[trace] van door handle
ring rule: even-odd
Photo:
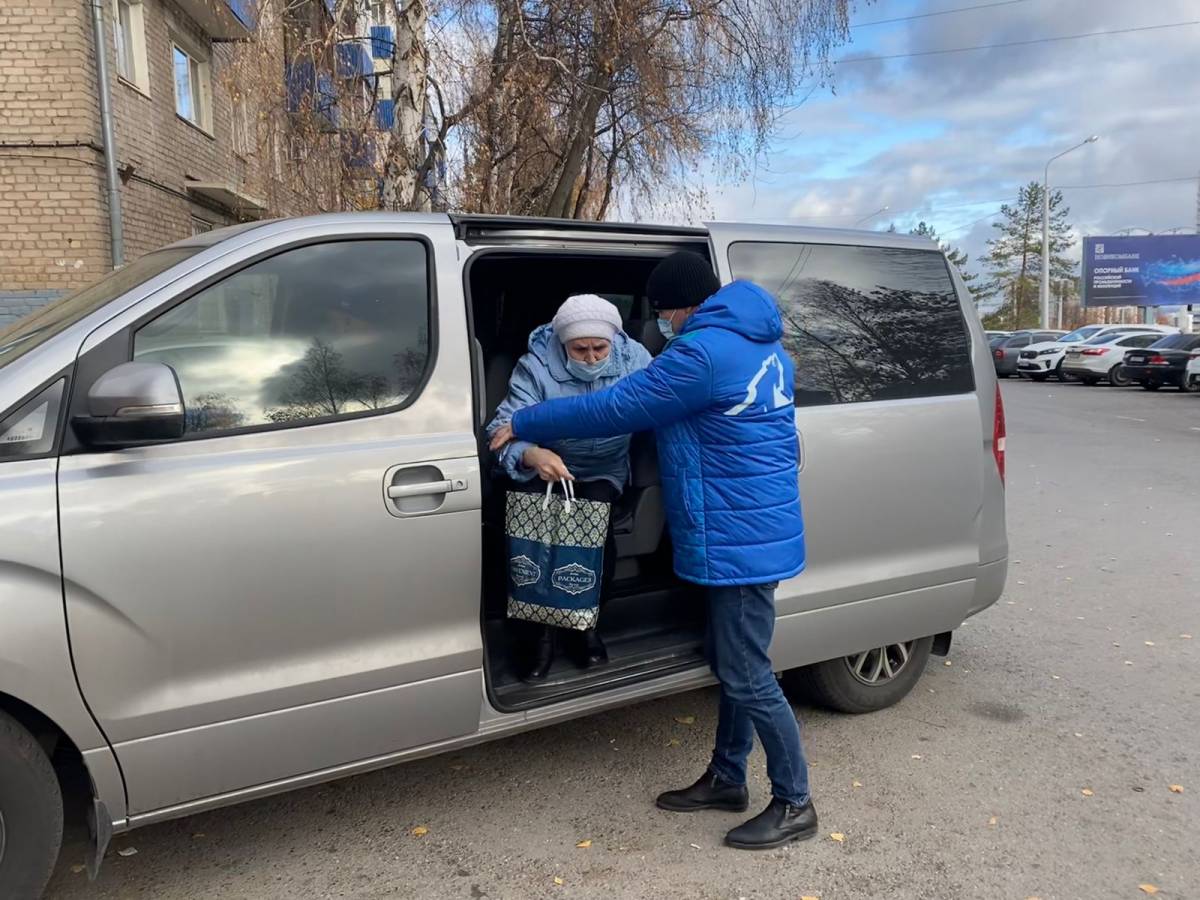
[[[390,485],[387,489],[387,495],[389,499],[401,499],[418,496],[439,495],[467,490],[467,481],[464,477],[439,481],[413,484],[397,485]]]

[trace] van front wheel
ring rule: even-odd
[[[848,656],[819,663],[786,673],[785,684],[790,688],[801,692],[816,703],[836,711],[855,714],[877,711],[893,705],[905,697],[920,679],[930,654],[934,638],[930,637],[873,648]]]
[[[36,739],[19,722],[0,711],[0,897],[40,897],[52,873],[60,848],[63,823],[63,806],[57,777],[45,752]]]

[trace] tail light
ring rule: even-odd
[[[1000,360],[1004,360],[1004,351],[1001,349],[996,349],[994,352],[995,359]]]
[[[1168,365],[1168,359],[1160,355],[1156,354],[1149,357],[1147,361],[1148,365]]]
[[[1108,348],[1090,348],[1082,350],[1082,355],[1093,356],[1099,356],[1108,352]]]
[[[993,452],[998,471],[1002,481],[1005,481],[1006,424],[1003,403],[999,386],[997,384],[995,394],[995,407],[993,429]]]

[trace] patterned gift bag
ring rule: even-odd
[[[610,513],[610,503],[575,499],[570,481],[562,482],[563,496],[553,494],[554,482],[548,482],[546,496],[510,490],[506,498],[506,530],[508,546],[509,591],[507,617],[581,631],[595,627],[598,618],[604,550]]]

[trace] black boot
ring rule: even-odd
[[[700,779],[690,786],[681,790],[669,791],[659,795],[655,803],[659,808],[674,812],[688,812],[711,809],[742,812],[747,809],[749,800],[747,786],[727,783],[709,770]]]
[[[540,626],[540,630],[533,639],[529,667],[521,678],[525,681],[537,682],[544,680],[548,675],[554,660],[555,648],[555,628],[551,626]]]
[[[595,627],[579,633],[577,647],[577,663],[581,668],[586,669],[607,663],[608,659],[607,650]]]
[[[800,808],[774,798],[763,812],[729,832],[726,837],[726,844],[737,849],[758,850],[780,847],[792,841],[808,839],[816,834],[818,823],[817,816],[811,800]]]

